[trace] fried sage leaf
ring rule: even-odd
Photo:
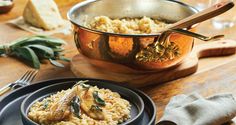
[[[105,106],[105,102],[100,96],[99,98],[98,91],[94,91],[93,93],[93,97],[94,97],[96,103],[102,106]]]
[[[79,97],[77,96],[73,97],[73,98],[71,102],[71,111],[76,117],[81,118],[81,114],[80,105],[81,102]]]

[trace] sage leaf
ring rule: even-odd
[[[26,41],[31,37],[24,37],[17,39],[11,42],[10,46],[19,46],[24,43],[26,42],[24,41]]]
[[[23,37],[15,40],[8,45],[6,45],[9,49],[9,51],[6,51],[6,49],[3,45],[1,46],[0,44],[0,55],[4,55],[5,54],[9,56],[17,56],[26,60],[30,63],[32,67],[37,68],[41,67],[40,66],[40,61],[41,61],[45,59],[49,59],[51,63],[52,64],[59,67],[64,67],[64,65],[56,61],[57,60],[67,61],[67,62],[71,60],[69,59],[64,57],[62,45],[67,43],[64,40],[47,36],[42,36],[39,35],[35,36]]]
[[[3,54],[5,54],[4,46],[2,45],[0,45],[0,56]]]
[[[67,44],[64,40],[56,38],[45,36],[36,36],[36,38],[40,39],[40,38],[44,40],[46,40],[46,42],[51,43],[55,45],[60,45]]]
[[[41,53],[45,54],[50,57],[54,57],[54,52],[51,48],[41,45],[29,45],[27,46],[33,49],[35,48],[36,49],[41,51],[39,52],[43,52]]]
[[[39,69],[40,67],[40,62],[37,56],[33,50],[31,48],[27,47],[23,47],[21,48],[17,48],[16,56],[17,55],[19,57],[21,57],[25,59],[30,63],[31,63],[31,64],[34,68]]]
[[[71,102],[71,111],[76,117],[81,118],[81,114],[80,105],[81,102],[79,97],[77,96],[73,97],[73,98]]]
[[[95,91],[93,92],[93,96],[94,98],[96,103],[102,106],[105,106],[105,101],[101,98],[99,97],[98,92],[99,91]]]
[[[21,46],[36,44],[40,44],[51,47],[56,46],[60,46],[64,44],[65,44],[67,43],[63,40],[55,38],[53,38],[46,36],[33,36],[29,37],[26,37],[15,40],[11,45],[14,47]]]
[[[65,61],[68,62],[72,61],[71,60],[71,59],[61,56],[60,55],[59,60]]]
[[[50,64],[54,64],[52,65],[59,67],[64,68],[64,65],[60,63],[55,60],[51,59],[48,60],[52,63]]]
[[[65,51],[63,50],[65,49],[61,48],[55,47],[57,48],[52,48],[54,52],[60,52]]]

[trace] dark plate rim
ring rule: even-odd
[[[47,85],[43,85],[46,84],[50,81],[51,82],[53,82],[53,84],[58,83],[59,83],[67,81],[73,81],[85,79],[90,79],[92,78],[84,78],[68,77],[63,77],[61,78],[56,78],[44,80],[41,80],[33,83],[33,84],[20,88],[17,89],[11,92],[4,95],[0,98],[0,105],[7,106],[8,104],[3,105],[5,104],[3,102],[11,96],[17,95],[18,92],[19,94],[20,95],[26,95],[31,93],[33,92],[31,92],[21,91],[24,90],[25,88],[32,87],[38,87],[42,88],[42,86],[44,87]],[[152,109],[153,111],[151,117],[150,115],[150,120],[148,124],[149,125],[153,125],[155,122],[157,113],[157,109],[153,100],[146,94],[140,90],[136,89],[137,88],[132,88],[126,85],[118,83],[113,81],[100,79],[92,79],[94,80],[104,81],[108,81],[112,83],[118,84],[125,87],[129,88],[136,92],[140,94],[147,99],[152,106],[151,108],[154,108]],[[1,113],[4,108],[1,108],[0,110],[0,114]],[[14,100],[14,98],[10,100],[10,101]],[[44,83],[44,84],[40,84],[40,83]],[[20,93],[24,92],[22,93],[24,94],[20,94]],[[148,109],[150,108],[149,106]],[[9,102],[8,100],[7,102]]]

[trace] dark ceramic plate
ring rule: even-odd
[[[25,87],[19,89],[9,94],[0,100],[0,125],[23,125],[20,115],[20,106],[22,102],[28,95],[29,94],[37,90],[40,91],[44,87],[49,88],[47,87],[53,86],[58,86],[58,90],[60,88],[59,86],[64,84],[68,87],[73,85],[76,81],[82,80],[86,80],[87,79],[73,78],[68,78],[66,79],[62,79],[52,80],[41,82]],[[140,125],[154,125],[155,121],[156,113],[156,109],[154,104],[150,98],[143,93],[137,90],[132,90],[136,93],[141,97],[144,102],[145,107],[144,108],[143,116],[138,118],[140,119],[139,124]],[[93,83],[91,84],[95,84],[95,82],[98,87],[104,88],[108,88],[106,87],[100,86],[99,87],[97,83],[102,83],[111,86],[115,86],[119,88],[124,88],[115,84],[114,82],[104,80],[88,79]],[[138,108],[137,104],[132,101],[133,105],[137,108]],[[127,96],[120,94],[126,98],[128,97],[125,97]],[[57,84],[58,85],[53,85],[53,84]]]
[[[88,84],[92,86],[96,86],[99,88],[103,88],[111,90],[111,91],[119,93],[121,96],[123,98],[129,101],[131,105],[131,118],[120,125],[141,125],[139,124],[142,120],[142,119],[144,111],[144,104],[142,98],[137,94],[131,90],[127,88],[114,84],[110,84],[110,82],[106,82],[94,80],[89,80]],[[44,87],[31,94],[26,98],[24,100],[21,105],[21,112],[23,123],[26,125],[36,125],[38,124],[34,122],[27,117],[28,112],[30,107],[37,101],[56,93],[57,92],[63,90],[69,89],[69,88],[73,87],[76,82],[63,82],[65,83],[56,84]]]

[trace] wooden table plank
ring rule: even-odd
[[[164,83],[160,85],[144,88],[143,90],[154,99],[158,110],[158,117],[161,116],[164,108],[167,103],[172,96],[183,93],[188,94],[194,92],[198,92],[206,96],[222,92],[232,92],[236,95],[236,64],[236,55],[231,56],[223,57],[217,57],[204,59],[200,60],[198,72],[193,75],[177,80],[168,83]],[[0,44],[8,43],[13,40],[23,36],[33,35],[32,34],[21,30],[17,28],[10,25],[5,24],[4,22],[22,15],[23,9],[25,5],[27,0],[15,0],[15,6],[11,12],[7,14],[0,15]],[[0,87],[19,78],[24,72],[30,68],[19,60],[7,57],[0,57]],[[65,63],[66,67],[64,68],[58,68],[51,65],[48,62],[47,64],[43,64],[35,81],[37,81],[55,78],[68,77],[72,77],[74,76],[70,70],[69,63]],[[212,26],[210,21],[206,21],[199,25],[197,31],[200,33],[207,35],[221,34],[225,34],[227,39],[228,38],[236,40],[236,26],[222,30],[217,30]],[[56,34],[52,36],[56,37],[61,38],[67,41],[69,43],[65,47],[67,51],[66,56],[71,57],[79,53],[77,51],[73,39],[73,35]],[[66,18],[66,14],[70,7],[82,0],[56,0],[60,10],[64,18]],[[196,40],[195,44],[202,44],[202,41]],[[208,2],[207,0],[204,1]]]

